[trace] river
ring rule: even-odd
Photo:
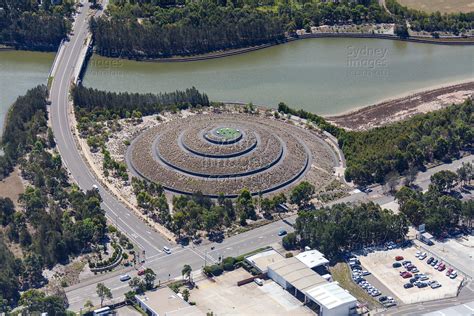
[[[212,100],[251,102],[273,106],[282,101],[293,107],[300,107],[318,114],[335,114],[415,91],[462,80],[473,79],[474,67],[474,47],[446,46],[375,39],[307,39],[235,56],[209,60],[181,63],[165,63],[143,62],[105,58],[93,55],[84,79],[84,85],[112,91],[163,92],[194,86],[207,93]],[[18,51],[0,51],[0,128],[8,107],[17,97],[38,84],[45,83],[55,54]]]
[[[50,68],[54,58],[54,53],[47,53],[20,51],[9,50],[11,51],[0,51],[0,131],[3,130],[4,118],[10,106],[18,96],[25,94],[27,90],[32,88],[40,84],[47,84],[47,79]]]
[[[208,94],[211,100],[248,102],[276,106],[282,100],[292,107],[303,108],[318,114],[334,114],[376,103],[384,99],[396,97],[413,91],[473,78],[473,65],[474,47],[446,46],[376,39],[345,39],[328,38],[324,39],[306,39],[240,55],[210,60],[181,63],[164,63],[142,62],[104,58],[99,56],[93,56],[84,80],[84,85],[107,90],[143,92],[159,92],[172,91],[193,86]]]

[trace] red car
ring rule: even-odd
[[[400,261],[404,259],[404,257],[402,256],[396,256],[395,259],[396,261]]]
[[[138,270],[137,274],[140,276],[144,274],[145,274],[145,269],[141,268],[143,269]]]
[[[444,266],[446,265],[443,265],[439,267],[438,271],[444,271],[446,267]]]
[[[413,277],[411,276],[413,275],[409,272],[405,271],[404,272],[400,272],[400,276],[401,276],[405,279]]]
[[[453,268],[449,268],[446,273],[446,276],[451,276],[449,275],[453,272]]]

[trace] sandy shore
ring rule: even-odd
[[[474,81],[469,81],[460,83],[453,83],[449,85],[433,87],[431,89],[422,91],[412,91],[410,94],[393,99],[383,101],[379,103],[347,112],[339,115],[326,117],[327,120],[341,127],[351,130],[365,130],[408,118],[416,114],[438,110],[453,104],[462,102],[469,97],[472,97],[474,93]]]

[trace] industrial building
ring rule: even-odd
[[[273,249],[270,249],[246,258],[247,262],[264,274],[313,310],[319,315],[328,316],[339,316],[356,314],[356,310],[357,300],[349,293],[340,287],[337,282],[332,282],[325,272],[329,261],[318,250],[309,250],[301,253],[294,257],[289,258],[285,258]],[[318,274],[315,270],[320,270],[323,275]]]
[[[140,308],[144,310],[147,315],[154,316],[202,316],[206,315],[195,306],[191,306],[177,294],[168,287],[162,287],[153,291],[149,291],[142,295],[136,295],[135,298]]]

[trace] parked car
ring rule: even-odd
[[[263,280],[259,278],[255,278],[254,281],[257,285],[262,286],[263,286]]]
[[[429,285],[425,282],[420,282],[416,284],[418,288],[423,288],[428,286]]]
[[[281,229],[278,233],[278,236],[283,236],[287,234],[287,231],[282,229],[282,231]]]
[[[411,283],[408,283],[404,284],[404,286],[405,290],[406,289],[414,287],[413,286],[413,284]]]
[[[395,259],[396,261],[400,261],[404,259],[404,257],[402,256],[396,256]]]
[[[137,274],[140,276],[145,274],[145,270],[146,269],[142,268],[138,270]]]
[[[417,273],[420,271],[415,267],[410,271],[413,273]]]
[[[366,276],[372,274],[369,272],[364,270],[363,272],[362,270],[362,276]]]
[[[402,262],[402,265],[406,266],[412,263],[411,262],[410,260],[406,260]]]
[[[381,302],[383,302],[387,300],[387,296],[381,296],[378,300]]]
[[[434,259],[431,263],[431,264],[429,265],[434,266],[438,263],[438,259]]]
[[[446,276],[450,276],[454,269],[453,268],[449,268],[446,273]]]
[[[455,279],[457,277],[457,273],[458,272],[454,271],[450,274],[450,278],[452,279]]]
[[[434,266],[434,269],[437,270],[438,270],[438,269],[442,263],[440,261],[438,264],[437,262]]]
[[[430,285],[431,288],[434,289],[441,287],[441,284],[440,284],[436,281],[431,284]]]
[[[412,276],[413,275],[409,272],[406,271],[402,272],[400,274],[403,278],[408,279],[406,278],[411,278]]]
[[[127,274],[120,276],[120,281],[124,282],[129,280],[132,278]]]
[[[427,262],[425,263],[430,264],[434,261],[434,257],[430,257],[427,261]]]
[[[169,247],[165,246],[164,245],[163,250],[164,252],[168,254],[171,254],[171,249]]]
[[[420,255],[418,257],[419,260],[424,260],[427,256],[426,252],[425,252]]]
[[[440,267],[438,269],[438,271],[444,271],[446,267],[445,264],[444,264],[440,265]]]
[[[401,267],[401,263],[399,262],[394,262],[392,265],[393,268],[397,268]]]

